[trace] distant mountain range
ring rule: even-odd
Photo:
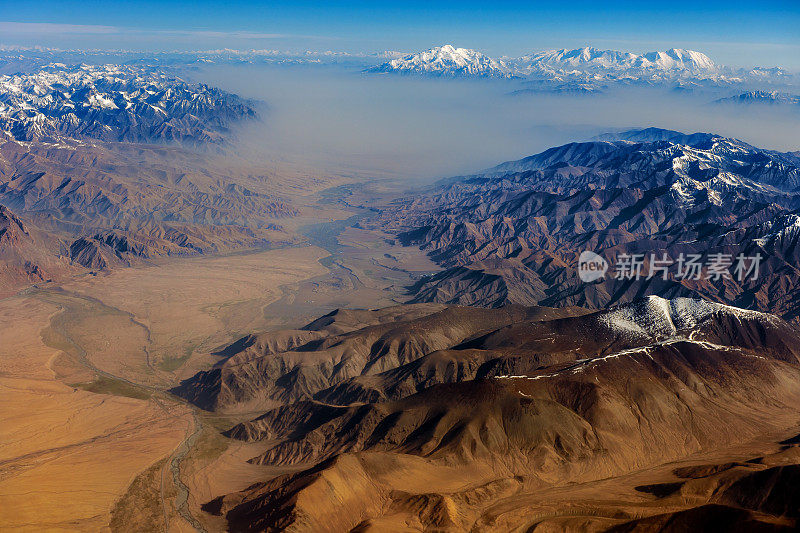
[[[53,64],[34,73],[0,76],[0,128],[17,140],[26,141],[60,137],[79,138],[92,138],[109,141],[143,142],[218,143],[223,140],[231,125],[241,120],[255,118],[256,113],[249,103],[232,94],[200,84],[190,84],[152,69],[117,65],[94,66],[84,65],[69,67],[62,64]]]
[[[704,53],[677,48],[640,54],[587,47],[572,49],[551,50],[515,58],[494,59],[474,50],[446,45],[395,59],[365,70],[374,73],[393,73],[443,77],[502,79],[521,78],[540,83],[528,92],[552,91],[559,92],[597,92],[603,84],[643,84],[684,83],[688,81],[704,85],[727,86],[751,82],[770,83],[784,83],[793,76],[779,68],[732,69],[717,64]],[[540,82],[551,82],[554,87]]]
[[[272,49],[239,49],[223,48],[219,49],[158,51],[62,49],[57,48],[10,46],[0,45],[0,73],[30,72],[54,63],[75,64],[85,63],[94,65],[121,64],[132,66],[171,68],[189,65],[224,64],[239,65],[243,64],[264,65],[310,65],[335,64],[365,66],[407,55],[405,52],[389,51],[355,53],[329,50],[306,50],[296,51]]]
[[[800,105],[800,95],[795,95],[773,91],[750,91],[733,96],[719,99],[713,103],[722,104],[759,104],[782,105]]]
[[[446,270],[421,280],[411,290],[413,301],[498,306],[511,302],[552,306],[577,305],[599,308],[629,301],[646,294],[698,297],[779,314],[792,320],[800,317],[800,211],[800,159],[796,153],[783,153],[757,148],[740,141],[708,133],[690,134],[652,128],[604,136],[600,140],[567,144],[469,176],[449,180],[383,214],[380,225],[399,235],[403,243],[419,245]],[[613,269],[619,257],[632,254],[676,260],[682,255],[695,254],[705,263],[715,254],[762,256],[758,280],[729,278],[715,280],[679,278],[675,269],[664,279],[660,276],[629,279],[610,276],[600,283],[583,283],[578,276],[578,256],[587,249],[605,257]]]
[[[641,55],[611,50],[601,50],[591,47],[568,50],[552,50],[517,58],[503,59],[494,59],[474,50],[447,45],[397,58],[367,70],[371,72],[387,72],[423,74],[446,77],[476,77],[497,78],[528,77],[534,75],[547,75],[574,76],[578,74],[667,74],[675,76],[688,75],[701,75],[712,76],[720,73],[721,69],[707,56],[699,52],[674,48],[663,52],[652,52]]]
[[[512,64],[518,71],[528,73],[562,71],[605,72],[641,72],[654,71],[680,73],[707,74],[717,73],[720,69],[707,55],[696,51],[673,48],[663,52],[651,52],[640,55],[612,50],[602,50],[592,47],[586,47],[570,50],[564,49],[547,51],[513,60]]]

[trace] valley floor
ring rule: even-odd
[[[238,490],[263,477],[285,471],[247,464],[244,460],[264,450],[225,439],[218,433],[237,421],[202,412],[164,391],[216,361],[214,350],[254,331],[298,325],[336,307],[382,306],[393,304],[411,279],[407,264],[420,271],[437,269],[425,256],[387,242],[384,236],[325,219],[316,221],[306,245],[212,257],[179,258],[162,263],[79,276],[60,283],[35,286],[0,301],[0,433],[0,530],[37,531],[112,530],[122,531],[215,529],[221,525],[199,511],[199,505],[220,494]]]

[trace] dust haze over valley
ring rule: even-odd
[[[800,77],[763,52],[761,65],[721,65],[700,51],[642,43],[633,50],[545,49],[514,57],[426,42],[413,52],[231,50],[224,39],[285,40],[298,36],[269,33],[0,22],[23,45],[0,45],[0,453],[0,531],[306,531],[311,532],[482,531],[796,531],[800,523],[800,181]],[[167,39],[197,39],[192,50],[60,49],[27,42],[35,32],[82,36],[100,44],[108,37]],[[656,263],[688,256],[704,263],[694,278],[673,267],[647,276]],[[585,250],[607,260],[608,273],[587,282],[580,274]],[[641,255],[643,275],[623,275],[623,259]],[[759,260],[755,273],[733,270],[739,257]],[[713,276],[712,262],[731,261]]]
[[[361,172],[382,172],[392,176],[424,184],[434,179],[470,173],[572,141],[584,140],[609,131],[654,126],[688,132],[714,132],[772,149],[790,151],[800,148],[796,133],[800,114],[777,109],[722,109],[709,106],[710,97],[678,95],[661,88],[627,88],[605,95],[511,95],[520,86],[510,81],[395,78],[363,74],[357,67],[273,66],[248,65],[203,67],[186,72],[186,76],[265,103],[268,107],[263,122],[246,126],[239,139],[246,147],[261,154],[320,166],[340,164]]]

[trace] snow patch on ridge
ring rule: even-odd
[[[610,330],[622,336],[649,337],[657,339],[669,338],[696,327],[716,314],[723,314],[742,319],[751,319],[772,320],[771,315],[707,301],[688,298],[667,299],[652,295],[641,300],[601,313],[598,317],[599,322]]]

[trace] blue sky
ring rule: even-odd
[[[24,2],[0,0],[0,43],[75,48],[178,49],[239,48],[362,51],[398,50],[414,51],[445,43],[475,48],[493,55],[518,55],[547,48],[575,47],[588,44],[637,52],[677,46],[702,50],[720,62],[733,65],[780,65],[800,71],[800,0],[737,1],[625,1],[473,2],[326,2],[182,1],[151,1],[41,0]]]

